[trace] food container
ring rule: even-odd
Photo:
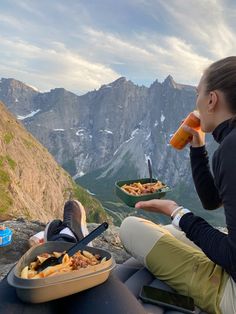
[[[0,231],[0,247],[6,246],[10,244],[12,241],[12,234],[13,234],[12,230],[4,226],[1,226]]]
[[[136,182],[140,182],[141,184],[150,183],[150,178],[142,178],[144,179],[139,179],[122,181],[118,181],[115,183],[115,187],[116,195],[126,204],[131,207],[135,207],[135,204],[140,201],[145,201],[153,199],[159,199],[165,196],[166,192],[170,191],[171,189],[167,186],[163,187],[165,188],[160,189],[153,193],[143,194],[138,196],[130,194],[122,189],[120,188],[124,185],[127,184],[131,184]],[[153,183],[158,181],[160,180],[152,179]]]
[[[16,288],[16,292],[19,298],[23,301],[31,303],[40,303],[60,298],[82,291],[100,284],[106,281],[111,271],[115,267],[115,262],[110,253],[101,249],[86,246],[85,250],[95,254],[99,254],[101,258],[105,257],[108,259],[103,263],[86,268],[65,273],[49,277],[37,279],[24,279],[20,277],[21,270],[32,262],[39,255],[46,252],[51,253],[55,251],[60,252],[67,250],[75,243],[61,242],[45,242],[47,243],[33,247],[24,254],[13,269],[12,269],[7,278],[9,284]]]

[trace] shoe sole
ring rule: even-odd
[[[73,201],[76,202],[78,205],[81,211],[81,223],[82,225],[86,225],[86,213],[84,207],[79,201],[75,200]]]
[[[76,233],[79,238],[80,239],[81,239],[87,235],[89,233],[87,227],[86,216],[86,212],[83,205],[77,200],[73,200],[79,207],[81,214],[81,218],[80,225],[81,227],[79,231],[78,229]],[[85,231],[85,234],[83,234],[83,230]],[[83,225],[83,228],[82,227]]]

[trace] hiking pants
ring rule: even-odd
[[[164,281],[179,293],[193,298],[195,305],[208,313],[215,314],[231,314],[236,313],[236,284],[223,268],[213,262],[191,241],[186,237],[184,232],[177,230],[174,226],[170,225],[162,226],[141,218],[135,217],[128,217],[123,222],[120,229],[120,238],[126,250],[141,263],[157,278]]]

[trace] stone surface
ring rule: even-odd
[[[107,250],[108,251],[113,254],[114,257],[117,263],[122,263],[130,257],[130,256],[124,249],[121,243],[119,236],[119,227],[113,226],[115,225],[110,225],[107,231],[106,230],[103,234],[93,241],[93,245],[96,247]],[[99,224],[88,224],[88,228],[90,232],[91,231],[96,228]]]
[[[13,240],[11,244],[5,247],[0,247],[0,280],[6,275],[11,268],[17,261],[29,248],[28,240],[31,236],[45,228],[45,224],[41,223],[37,221],[29,221],[22,219],[4,221],[5,226],[11,228],[13,232]],[[96,239],[93,242],[94,247],[102,248],[112,253],[117,263],[121,263],[128,259],[129,255],[126,253],[121,244],[118,233],[119,233],[119,228],[112,225],[110,225],[107,231]],[[96,228],[99,224],[88,224],[89,232]]]

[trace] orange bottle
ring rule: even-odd
[[[181,125],[178,129],[174,134],[170,140],[170,144],[175,148],[180,150],[184,148],[192,139],[192,135],[186,131],[181,127],[184,125],[186,125],[197,130],[199,130],[200,126],[200,122],[199,115],[198,111],[193,111],[187,116]]]

